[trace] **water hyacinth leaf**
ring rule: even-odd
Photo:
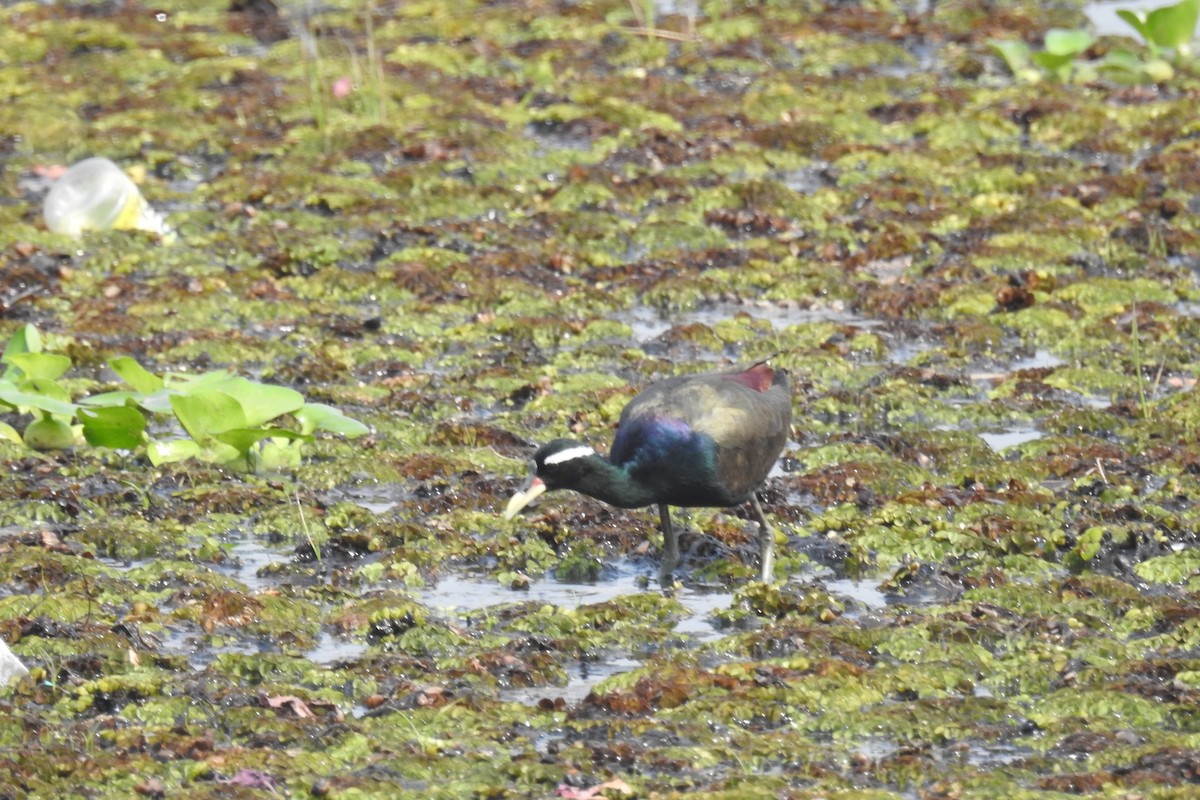
[[[191,437],[199,442],[210,439],[218,434],[247,426],[245,414],[239,402],[228,394],[216,391],[198,391],[187,394],[170,394],[169,401],[171,406],[180,422]]]
[[[12,381],[6,379],[0,378],[0,403],[9,406],[9,410],[16,410],[17,404],[9,401],[4,398],[13,393],[20,392]]]
[[[193,376],[171,374],[164,377],[164,387],[180,393],[189,393],[204,389],[211,389],[234,376],[229,370],[216,370]]]
[[[1160,47],[1177,48],[1188,45],[1193,38],[1200,15],[1200,0],[1184,0],[1178,4],[1155,9],[1146,16],[1146,25],[1155,43]]]
[[[5,355],[24,353],[37,353],[42,351],[42,341],[36,327],[31,324],[26,324],[14,332],[7,345]]]
[[[26,427],[23,436],[24,443],[32,449],[41,451],[70,449],[76,444],[75,432],[69,424],[49,414],[41,414]]]
[[[169,441],[152,441],[147,446],[147,455],[152,465],[157,466],[167,463],[183,461],[200,455],[202,447],[196,442],[189,439],[182,439]]]
[[[1015,75],[1019,75],[1020,71],[1029,67],[1030,63],[1030,48],[1024,41],[1015,40],[995,40],[991,42],[992,47],[1004,60],[1010,71]]]
[[[71,405],[69,392],[54,380],[36,378],[22,381],[18,385],[19,390],[26,393]]]
[[[80,399],[79,406],[96,407],[113,407],[126,405],[130,400],[134,400],[140,396],[140,393],[128,390],[117,390],[119,391],[106,392],[88,396]]]
[[[121,390],[88,396],[79,400],[80,406],[97,407],[106,407],[127,406],[141,409],[147,412],[159,414],[173,414],[173,409],[170,404],[168,391],[162,390],[149,394],[127,390]]]
[[[108,360],[108,364],[120,378],[137,392],[147,394],[157,392],[164,387],[163,379],[149,372],[132,358],[123,356]]]
[[[261,441],[247,452],[247,461],[249,469],[256,474],[263,474],[296,468],[301,465],[301,451],[299,442],[276,437]]]
[[[78,416],[83,425],[83,433],[86,441],[91,445],[130,450],[140,446],[144,439],[146,420],[142,413],[135,409],[123,406],[79,409]]]
[[[0,422],[0,440],[6,440],[16,444],[23,444],[22,438],[19,432],[9,424]]]
[[[228,445],[243,453],[248,452],[253,445],[261,440],[274,438],[310,442],[314,439],[311,436],[285,429],[275,428],[257,428],[252,427],[236,429],[224,432],[215,436],[216,440]]]
[[[135,396],[131,401],[138,407],[148,412],[162,414],[172,414],[174,409],[171,404],[170,399],[172,393],[165,389],[149,394]]]
[[[1085,31],[1076,30],[1052,29],[1045,34],[1045,49],[1031,54],[1031,58],[1034,63],[1060,79],[1067,78],[1072,63],[1093,43],[1094,38]]]
[[[1045,51],[1055,56],[1064,56],[1071,58],[1081,54],[1091,46],[1095,40],[1092,35],[1083,30],[1051,29],[1045,35],[1044,41]]]
[[[55,384],[49,384],[58,390],[56,398],[41,392],[36,382],[32,381],[23,383],[20,388],[8,381],[0,381],[0,401],[5,403],[15,408],[22,408],[35,409],[68,417],[74,415],[77,407],[73,404],[61,398],[67,392]]]
[[[1175,71],[1171,64],[1161,58],[1154,58],[1147,61],[1142,67],[1142,73],[1150,82],[1159,83],[1167,81],[1174,77]]]
[[[364,424],[343,414],[340,410],[324,404],[314,403],[306,403],[294,415],[299,423],[303,432],[310,433],[321,430],[353,439],[368,433],[370,429]]]
[[[232,466],[239,469],[245,462],[245,454],[230,445],[212,439],[202,445],[196,457],[201,461]]]
[[[3,360],[17,367],[25,378],[32,379],[55,380],[64,374],[72,365],[70,358],[62,355],[43,353],[18,353],[10,354],[6,351]]]
[[[1047,51],[1039,51],[1031,54],[1031,59],[1035,64],[1056,77],[1061,78],[1065,77],[1068,68],[1074,60],[1074,56],[1054,54]]]
[[[235,398],[242,408],[245,416],[245,426],[253,428],[264,424],[278,417],[300,409],[304,404],[304,398],[300,393],[287,387],[264,384],[239,377],[232,377],[209,388],[214,391],[219,391]]]
[[[4,350],[4,360],[7,361],[8,357],[26,353],[36,353],[41,351],[42,347],[40,335],[35,327],[29,323],[16,330],[10,338]],[[19,368],[9,362],[9,366],[5,370],[2,378],[11,379],[19,372]]]
[[[1116,15],[1132,27],[1143,39],[1149,45],[1154,46],[1153,38],[1147,24],[1145,12],[1125,9],[1117,9]]]
[[[1136,54],[1129,50],[1117,48],[1106,53],[1099,66],[1101,70],[1110,77],[1125,82],[1136,82],[1142,78],[1142,63]]]

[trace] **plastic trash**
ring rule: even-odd
[[[9,649],[3,639],[0,639],[0,688],[27,674],[28,670]]]
[[[174,233],[162,216],[147,203],[134,183],[124,171],[107,158],[94,157],[76,163],[53,184],[45,199],[43,209],[46,225],[51,231],[77,237],[87,230],[141,230],[159,234],[167,244],[174,239]]]

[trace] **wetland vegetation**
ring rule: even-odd
[[[1047,31],[1085,27],[1077,2],[745,0],[334,0],[303,11],[265,0],[0,2],[0,341],[32,328],[71,368],[52,379],[69,401],[124,389],[130,360],[151,377],[227,371],[369,425],[362,437],[329,435],[279,413],[308,442],[293,464],[152,458],[145,444],[36,450],[0,435],[0,636],[31,672],[0,691],[0,797],[659,798],[1187,798],[1200,791],[1200,463],[1198,217],[1200,210],[1200,83],[1190,60],[1134,40],[1101,34],[1069,58],[1098,64],[1121,48],[1128,72],[1052,69],[1016,76],[994,42],[1009,39],[1045,53]],[[622,406],[653,379],[771,356],[794,376],[794,433],[761,498],[778,535],[775,585],[756,583],[755,525],[746,509],[696,509],[686,516],[679,592],[659,593],[654,510],[618,511],[578,495],[553,496],[512,522],[500,516],[536,442],[567,435],[604,447]],[[64,238],[45,229],[40,202],[60,167],[97,154],[123,165],[179,234],[171,245],[136,230]],[[186,415],[149,421],[154,438],[186,439]],[[5,400],[3,422],[22,432],[34,416]]]

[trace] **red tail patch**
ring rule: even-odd
[[[772,384],[775,373],[774,369],[764,362],[755,365],[741,372],[722,376],[726,379],[737,382],[757,392],[766,392]]]

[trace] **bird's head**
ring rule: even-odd
[[[573,488],[585,467],[583,462],[595,456],[595,452],[591,447],[570,439],[556,439],[540,447],[535,453],[531,462],[529,480],[523,488],[510,499],[504,514],[505,519],[511,519],[532,501],[545,492],[563,488]]]

